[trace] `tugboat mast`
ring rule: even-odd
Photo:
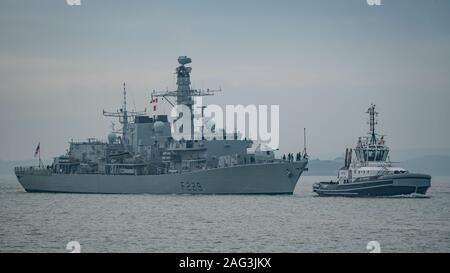
[[[367,111],[366,113],[368,113],[370,118],[369,121],[370,128],[370,132],[369,133],[371,137],[370,142],[370,144],[376,144],[376,139],[375,126],[377,123],[374,117],[378,115],[378,112],[375,111],[375,104],[371,104],[371,105]]]

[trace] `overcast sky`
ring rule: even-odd
[[[206,103],[223,104],[279,104],[281,124],[280,151],[299,151],[302,147],[302,127],[307,127],[309,152],[314,157],[333,158],[342,154],[346,147],[353,147],[358,137],[368,131],[365,111],[371,103],[375,103],[380,114],[378,129],[387,135],[387,140],[393,151],[392,158],[400,157],[401,151],[415,151],[419,154],[449,153],[450,79],[450,0],[382,0],[382,7],[368,6],[365,0],[293,1],[167,1],[119,1],[81,0],[82,6],[68,6],[65,0],[40,1],[2,0],[0,5],[0,160],[32,159],[36,144],[40,140],[42,156],[48,158],[64,153],[70,139],[81,140],[89,137],[106,138],[112,120],[102,117],[102,109],[114,110],[120,105],[122,82],[127,81],[130,107],[149,108],[149,94],[152,89],[174,88],[176,60],[180,55],[189,55],[193,60],[192,83],[197,88],[223,88],[223,93],[207,99]]]

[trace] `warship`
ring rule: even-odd
[[[412,173],[405,169],[394,165],[389,158],[389,149],[385,142],[384,136],[376,134],[375,129],[376,122],[375,117],[378,113],[375,110],[375,105],[372,104],[368,110],[370,128],[369,135],[363,138],[359,138],[355,149],[356,161],[352,162],[353,149],[346,149],[344,166],[339,170],[338,174],[337,181],[318,182],[313,185],[313,191],[320,196],[385,196],[408,195],[414,194],[425,195],[431,184],[431,176],[426,174]]]
[[[306,154],[295,159],[285,160],[275,158],[273,150],[251,149],[255,146],[252,140],[240,137],[235,131],[231,137],[224,132],[222,138],[206,139],[203,134],[199,137],[194,137],[194,97],[213,95],[217,90],[204,90],[191,88],[190,75],[192,67],[187,65],[192,61],[186,55],[178,58],[179,65],[176,69],[177,89],[172,91],[151,92],[152,100],[176,98],[176,105],[184,105],[190,110],[191,138],[175,139],[168,115],[148,115],[146,111],[127,111],[126,90],[124,83],[122,108],[114,112],[103,111],[104,116],[118,118],[122,126],[121,131],[113,130],[107,137],[107,142],[91,138],[81,142],[72,141],[65,155],[54,158],[52,165],[27,166],[15,167],[15,174],[19,182],[27,192],[92,193],[121,194],[292,194],[302,172],[306,170],[308,160]]]

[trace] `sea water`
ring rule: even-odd
[[[73,241],[81,247],[81,252],[369,252],[368,247],[375,242],[381,252],[450,252],[450,177],[434,177],[426,199],[413,196],[383,198],[317,197],[312,191],[312,183],[319,181],[328,181],[330,177],[302,176],[293,195],[153,195],[149,194],[135,195],[36,193],[26,193],[14,176],[0,176],[0,252],[67,252],[67,244]]]

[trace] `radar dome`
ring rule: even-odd
[[[108,135],[108,142],[111,144],[115,142],[116,142],[117,138],[116,134],[112,132]]]
[[[178,59],[179,64],[183,65],[188,64],[192,62],[191,58],[190,58],[186,56],[180,56]]]
[[[211,119],[207,121],[205,125],[208,130],[212,132],[215,132],[215,121],[212,119]]]
[[[156,121],[153,126],[154,130],[156,134],[162,134],[164,130],[165,126],[165,124],[161,121]]]

